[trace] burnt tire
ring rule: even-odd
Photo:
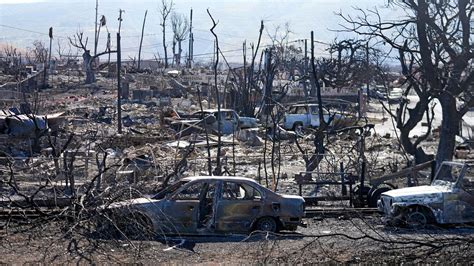
[[[392,189],[388,187],[381,187],[373,190],[369,195],[368,203],[368,207],[375,208],[377,207],[377,202],[380,198],[382,193],[383,193],[388,191]]]
[[[278,231],[278,225],[276,220],[272,217],[265,217],[261,218],[256,222],[255,229],[257,231],[276,232]]]
[[[303,135],[303,124],[300,122],[296,122],[295,124],[294,122],[292,129],[296,134]]]
[[[434,221],[433,214],[432,216],[431,210],[428,209],[423,207],[412,207],[404,214],[403,219],[404,222],[407,227],[413,229],[422,229],[426,227],[428,225],[433,223]]]

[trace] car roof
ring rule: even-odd
[[[320,106],[317,104],[293,104],[295,105],[290,105],[290,107],[295,107],[308,106],[312,106],[310,107],[315,106]]]
[[[216,112],[219,110],[217,109],[205,109],[201,112]],[[222,112],[235,111],[232,109],[225,109],[221,108],[220,111]],[[198,113],[202,111],[200,111],[195,112]]]
[[[244,177],[226,176],[190,176],[192,177],[187,177],[180,180],[188,181],[203,180],[213,180],[232,181],[245,181],[252,182],[258,184],[254,179]]]

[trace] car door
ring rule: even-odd
[[[314,106],[309,106],[308,109],[310,122],[312,127],[319,127],[320,123],[319,118],[319,111],[318,106],[316,106],[312,105]]]
[[[465,174],[461,182],[460,186],[459,197],[459,201],[462,206],[463,212],[462,210],[460,219],[464,222],[474,222],[474,173],[472,173],[471,169],[468,169]]]
[[[303,124],[305,128],[307,127],[314,126],[313,123],[314,123],[313,118],[312,112],[311,111],[311,107],[307,106],[300,106],[300,111],[298,112],[303,114],[302,116]]]
[[[439,176],[443,176],[443,180],[453,179],[452,190],[443,194],[443,211],[442,216],[443,223],[461,223],[474,221],[474,196],[473,179],[471,171],[468,167],[457,167],[446,164],[443,164],[437,175],[437,180]]]
[[[167,233],[192,233],[196,231],[200,196],[206,183],[204,180],[197,180],[189,183],[172,195],[164,202],[164,211],[162,221],[165,226],[163,230]]]
[[[217,208],[215,221],[217,230],[221,232],[246,232],[251,229],[252,223],[261,215],[263,207],[262,192],[246,182],[238,181],[223,181],[221,184],[222,187],[220,193],[217,204]]]

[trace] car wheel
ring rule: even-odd
[[[392,189],[388,187],[379,187],[381,188],[377,188],[370,192],[369,193],[368,207],[372,208],[376,208],[377,206],[377,202],[380,198],[382,193],[383,193],[388,191]]]
[[[293,130],[296,134],[301,135],[303,135],[303,124],[298,122],[293,125]]]
[[[277,223],[275,219],[271,217],[264,217],[260,219],[259,219],[256,224],[255,229],[259,231],[276,232],[278,228],[278,227]]]
[[[416,229],[420,229],[425,228],[429,221],[429,219],[426,214],[422,211],[416,209],[408,212],[405,216],[405,220],[406,224],[409,228]]]

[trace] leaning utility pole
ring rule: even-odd
[[[95,27],[94,50],[94,55],[98,54],[97,53],[98,39],[98,0],[96,0],[95,17]]]
[[[139,49],[138,58],[138,70],[140,70],[141,62],[141,53],[143,38],[144,34],[144,30],[146,21],[147,13],[147,9],[144,16],[144,18],[142,27],[141,36]]]

